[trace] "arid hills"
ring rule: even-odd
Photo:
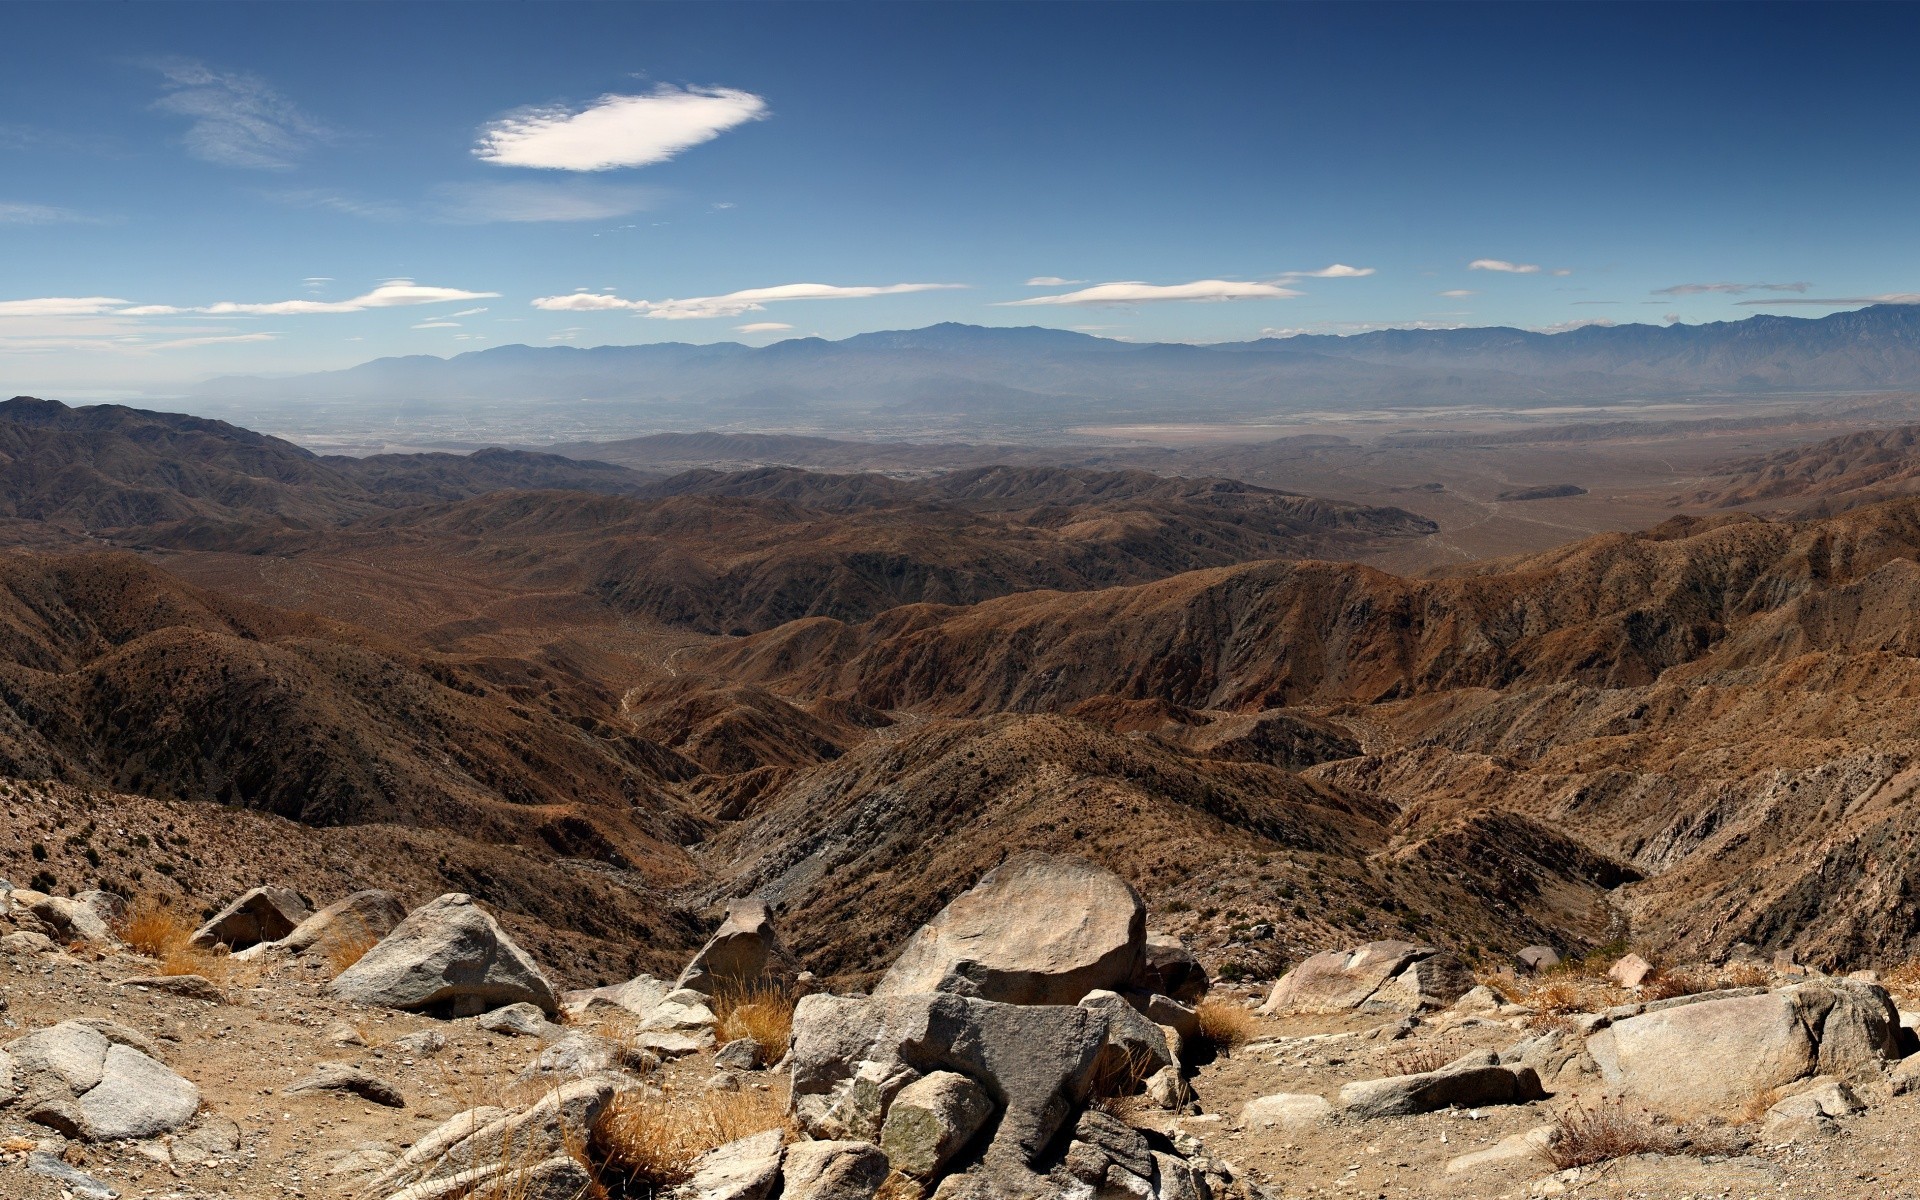
[[[829,975],[872,979],[911,930],[1014,848],[1080,853],[1118,870],[1219,972],[1263,979],[1311,951],[1383,936],[1420,937],[1470,956],[1542,942],[1575,949],[1623,938],[1707,958],[1742,940],[1836,966],[1920,951],[1913,694],[1920,691],[1920,498],[1894,498],[1790,518],[1756,515],[1715,497],[1643,530],[1577,538],[1548,551],[1401,574],[1351,561],[1455,536],[1449,492],[1406,489],[1395,506],[1327,499],[1218,474],[988,462],[879,471],[756,464],[676,443],[672,473],[527,452],[329,457],[215,421],[15,400],[0,408],[10,523],[0,604],[0,772],[89,795],[100,828],[148,828],[156,811],[250,809],[234,837],[365,848],[389,836],[408,864],[396,887],[480,895],[577,986],[627,977],[635,928],[662,960],[689,951],[712,904],[751,891],[773,902],[796,952]],[[26,827],[0,838],[0,875],[135,892],[177,886],[157,868]],[[257,881],[244,851],[194,869],[192,895]],[[1807,481],[1798,498],[1857,491],[1849,469]],[[1889,434],[1873,452],[1892,479],[1901,442]]]

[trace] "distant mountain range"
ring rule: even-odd
[[[618,413],[630,423],[665,430],[747,425],[839,431],[912,428],[1022,431],[1088,422],[1240,417],[1328,405],[1526,404],[1708,393],[1733,394],[1920,388],[1920,305],[1878,305],[1812,319],[1764,315],[1704,325],[1597,325],[1551,334],[1514,329],[1385,330],[1349,336],[1307,335],[1214,345],[1138,344],[1048,328],[995,328],[950,324],[829,341],[803,337],[764,346],[668,343],[587,348],[511,345],[442,359],[426,356],[381,359],[340,371],[281,378],[233,377],[210,380],[192,396],[198,407],[247,421],[300,405],[304,412],[375,410],[403,425],[505,403],[516,413]]]

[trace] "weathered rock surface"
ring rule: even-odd
[[[1261,1011],[1267,1014],[1333,1012],[1361,1009],[1372,1011],[1409,1011],[1448,1005],[1473,986],[1471,974],[1456,960],[1433,947],[1391,940],[1369,943],[1350,952],[1330,951],[1311,956],[1279,978]]]
[[[1173,935],[1149,932],[1145,941],[1141,969],[1132,984],[1136,990],[1163,995],[1187,1005],[1196,1004],[1210,989],[1211,983],[1204,967],[1183,940]]]
[[[917,931],[873,992],[877,998],[944,992],[1011,1004],[1071,1005],[1096,988],[1122,990],[1138,973],[1145,948],[1145,906],[1136,892],[1117,876],[1082,859],[1027,852],[1008,859]]]
[[[568,1032],[565,1027],[547,1020],[545,1015],[536,1005],[523,1002],[504,1006],[482,1014],[477,1020],[478,1026],[489,1031],[514,1036],[525,1036],[551,1040],[565,1036]]]
[[[1652,971],[1652,966],[1643,958],[1636,954],[1629,953],[1616,961],[1608,970],[1608,976],[1614,983],[1623,988],[1637,988]]]
[[[481,1108],[458,1114],[420,1139],[374,1182],[383,1188],[409,1181],[419,1184],[454,1176],[463,1171],[495,1169],[504,1161],[566,1153],[566,1138],[583,1136],[619,1089],[616,1081],[601,1076],[561,1085],[524,1110],[506,1112],[493,1108]]]
[[[1349,1083],[1340,1089],[1340,1106],[1343,1116],[1362,1119],[1415,1114],[1447,1107],[1524,1103],[1546,1098],[1536,1072],[1526,1066],[1501,1066],[1492,1052],[1474,1052],[1432,1072]]]
[[[1177,1061],[1162,1027],[1149,1020],[1117,993],[1096,989],[1081,1000],[1078,1005],[1102,1014],[1107,1020],[1106,1038],[1095,1067],[1096,1078],[1111,1083],[1122,1081],[1138,1084],[1163,1069],[1176,1066]]]
[[[888,1161],[884,1153],[871,1143],[852,1141],[801,1141],[787,1148],[782,1168],[782,1200],[870,1200],[888,1175]]]
[[[366,937],[383,939],[407,917],[403,901],[393,893],[377,889],[368,889],[353,893],[305,918],[276,942],[277,947],[295,953],[302,953],[324,940]]]
[[[471,1015],[510,1003],[527,1002],[551,1016],[559,1007],[551,984],[530,957],[465,893],[443,895],[413,913],[330,984],[331,992],[348,1000],[403,1009],[446,1009],[454,1016]]]
[[[730,989],[741,990],[773,980],[778,973],[779,945],[767,904],[757,896],[730,901],[721,925],[695,955],[675,984],[675,988],[689,988],[710,995]]]
[[[791,1064],[794,1114],[805,1129],[827,1129],[830,1115],[865,1066],[884,1076],[895,1067],[922,1074],[945,1069],[966,1075],[982,1085],[1004,1111],[988,1153],[1031,1163],[1086,1097],[1094,1065],[1106,1038],[1107,1022],[1102,1014],[1075,1006],[1026,1006],[994,1003],[947,994],[857,998],[816,995],[803,998],[795,1010]]]
[[[1317,1094],[1279,1093],[1249,1101],[1243,1106],[1240,1116],[1241,1125],[1245,1128],[1278,1127],[1290,1130],[1300,1130],[1319,1125],[1333,1113],[1332,1104]]]
[[[245,892],[194,932],[190,939],[192,945],[203,948],[224,944],[236,950],[284,938],[313,914],[298,894],[289,889],[273,885],[264,885]]]
[[[976,1135],[993,1113],[993,1100],[979,1084],[964,1075],[948,1071],[935,1071],[902,1088],[889,1106],[879,1142],[893,1168],[922,1181],[934,1179],[945,1165]]]
[[[372,1075],[357,1067],[341,1063],[323,1063],[307,1076],[284,1090],[284,1094],[293,1095],[315,1092],[334,1092],[352,1094],[381,1105],[394,1108],[405,1108],[405,1100],[399,1089],[389,1082]]]
[[[1559,965],[1562,961],[1560,955],[1550,947],[1542,945],[1536,945],[1523,948],[1515,954],[1515,966],[1524,974],[1541,974]]]
[[[78,900],[54,896],[26,889],[16,889],[9,893],[10,908],[22,911],[41,922],[57,937],[66,941],[86,941],[109,945],[115,942],[110,926],[95,909]]]
[[[784,1148],[782,1130],[768,1131],[728,1143],[708,1152],[697,1162],[692,1178],[672,1193],[674,1200],[766,1200],[780,1182]]]
[[[576,1018],[613,1010],[644,1018],[669,994],[677,989],[674,985],[648,975],[642,975],[624,983],[589,989],[579,989],[567,992],[561,998],[561,1007],[571,1017]]]
[[[225,997],[218,986],[203,976],[195,974],[165,976],[137,976],[118,981],[117,987],[135,987],[164,992],[209,1003],[224,1003]]]

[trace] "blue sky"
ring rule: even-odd
[[[780,339],[957,321],[1058,326],[1144,340],[1236,340],[1278,331],[1341,332],[1379,326],[1721,320],[1767,311],[1811,315],[1920,291],[1919,174],[1909,83],[1920,8],[1903,5],[1202,5],[26,4],[0,5],[0,390],[78,398],[159,392],[208,375],[328,369],[394,353],[447,354],[499,345]]]

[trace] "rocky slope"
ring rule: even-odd
[[[1906,425],[1889,429],[1867,430],[1766,455],[1733,461],[1719,468],[1714,479],[1686,498],[1688,503],[1715,507],[1764,506],[1819,512],[1834,512],[1920,490],[1920,426]]]

